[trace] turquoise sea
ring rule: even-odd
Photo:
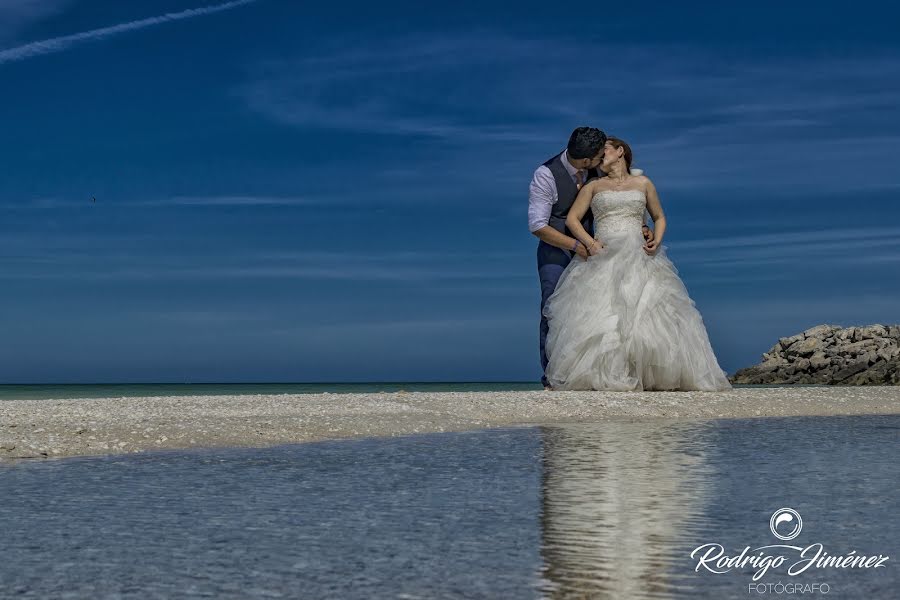
[[[329,393],[363,393],[413,391],[440,392],[445,391],[525,391],[542,389],[538,382],[375,382],[370,383],[148,383],[126,384],[0,384],[0,400],[66,399],[83,398],[213,395],[300,394]]]

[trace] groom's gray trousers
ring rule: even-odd
[[[562,274],[572,259],[574,254],[540,241],[537,250],[537,261],[541,290],[540,350],[540,357],[543,375],[542,382],[545,386],[550,384],[546,378],[546,369],[548,362],[545,348],[547,335],[549,330],[548,320],[544,314],[544,308],[548,298],[552,295]]]
[[[542,314],[547,300],[554,291],[563,272],[573,258],[573,253],[540,241],[537,250],[538,271],[541,285],[540,355],[542,370],[542,383],[547,386],[546,369],[548,362],[545,349],[546,340],[549,328],[547,318]],[[545,162],[543,166],[547,167],[553,176],[557,194],[557,200],[552,206],[547,224],[561,233],[571,235],[565,225],[568,213],[576,198],[579,190],[572,175],[568,173],[562,161],[562,153]],[[593,236],[593,215],[588,209],[582,220],[582,225],[589,234]],[[587,182],[600,175],[595,169],[589,169],[587,173]]]

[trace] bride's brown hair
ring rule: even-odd
[[[629,145],[624,140],[610,136],[607,140],[614,148],[621,148],[625,151],[623,155],[626,163],[626,169],[629,174],[631,173],[632,156],[632,151]]]

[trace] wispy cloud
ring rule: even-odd
[[[851,228],[810,231],[791,231],[699,240],[690,240],[675,243],[671,250],[678,264],[685,266],[703,266],[706,276],[716,280],[723,271],[730,273],[742,268],[744,275],[764,267],[766,276],[777,277],[789,272],[796,279],[801,268],[806,275],[814,271],[831,270],[840,265],[858,269],[878,263],[887,264],[900,261],[900,228],[889,227],[882,230]]]
[[[776,247],[783,251],[783,245],[787,244],[794,246],[807,247],[811,244],[828,244],[837,242],[843,245],[849,242],[875,242],[888,240],[892,243],[900,243],[900,228],[895,227],[873,229],[853,228],[835,229],[824,231],[788,231],[777,233],[764,233],[723,238],[714,238],[679,242],[678,246],[682,250],[699,250],[704,252],[742,247],[762,246],[771,248]]]
[[[353,337],[359,342],[367,340],[376,341],[386,336],[425,337],[454,335],[471,336],[500,331],[507,333],[511,331],[521,331],[524,323],[529,323],[530,314],[512,314],[508,312],[504,314],[493,314],[478,316],[436,318],[432,319],[412,318],[400,320],[370,321],[356,321],[335,323],[307,324],[285,327],[281,325],[271,333],[292,336],[327,336],[331,335]]]
[[[388,252],[371,255],[355,252],[238,252],[232,255],[208,254],[151,256],[120,249],[63,252],[36,249],[29,252],[19,251],[4,256],[0,247],[0,279],[21,280],[51,280],[140,281],[145,280],[218,281],[256,279],[410,283],[458,282],[512,280],[518,277],[508,273],[509,253],[459,252],[437,253],[405,252]],[[519,276],[532,279],[530,272]],[[471,267],[477,261],[478,267]]]
[[[421,136],[456,142],[533,143],[556,146],[555,131],[540,126],[561,115],[571,117],[573,110],[566,102],[545,102],[548,92],[537,89],[523,77],[522,66],[554,61],[563,69],[576,75],[578,69],[566,67],[565,55],[542,44],[495,34],[468,34],[459,36],[413,36],[360,51],[343,44],[331,49],[324,49],[313,57],[274,60],[260,65],[251,81],[237,89],[237,94],[255,111],[283,123],[297,126],[348,129],[388,135]]]
[[[254,207],[277,206],[285,207],[290,206],[306,206],[322,204],[323,200],[315,198],[266,196],[211,196],[203,197],[177,196],[170,198],[140,200],[128,202],[127,206],[172,206],[195,207],[216,207],[245,206]]]
[[[37,41],[0,51],[0,64],[19,61],[38,56],[64,51],[80,43],[104,39],[115,35],[176,21],[203,16],[228,10],[255,2],[258,0],[234,0],[225,3],[170,13],[63,36]]]
[[[33,24],[62,12],[66,5],[72,3],[73,0],[0,0],[0,43],[6,43],[8,39],[12,38],[20,32]]]
[[[808,185],[812,180],[838,190],[850,185],[844,173],[864,169],[881,188],[892,183],[891,159],[900,151],[900,131],[894,114],[900,91],[900,57],[891,48],[853,57],[806,55],[778,61],[690,44],[609,44],[600,38],[579,40],[577,47],[555,38],[552,43],[487,31],[424,37],[415,35],[372,44],[364,53],[351,43],[322,46],[304,56],[259,64],[237,93],[252,111],[280,123],[302,129],[330,129],[432,141],[432,155],[440,154],[442,164],[468,161],[457,167],[468,172],[507,155],[543,157],[562,144],[571,127],[590,123],[631,141],[638,164],[667,188],[694,189],[720,186],[724,182],[752,180],[755,188]],[[572,55],[603,56],[615,52],[620,64],[612,71],[569,59]]]
[[[68,208],[81,209],[95,207],[113,206],[121,208],[138,207],[208,207],[212,208],[245,206],[252,207],[282,207],[333,204],[331,200],[318,198],[242,195],[230,195],[226,196],[177,196],[166,198],[157,198],[130,200],[111,200],[101,197],[96,204],[88,197],[77,199],[51,198],[39,198],[17,202],[0,203],[0,209],[17,210],[50,210]]]

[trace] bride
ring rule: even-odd
[[[545,373],[553,389],[572,390],[726,390],[732,388],[715,358],[701,317],[661,244],[666,231],[666,220],[653,183],[645,176],[631,174],[632,151],[624,141],[610,137],[604,148],[601,168],[609,176],[589,182],[581,189],[567,217],[566,226],[588,250],[589,258],[572,260],[543,309],[550,325],[545,349],[549,362]],[[641,230],[646,209],[654,220],[654,238],[645,242]],[[589,207],[594,215],[595,238],[591,237],[580,223]]]

